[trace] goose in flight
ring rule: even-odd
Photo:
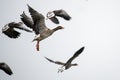
[[[85,47],[80,48],[78,51],[75,52],[75,53],[66,63],[58,61],[54,61],[46,57],[45,57],[48,61],[59,65],[64,65],[58,69],[58,72],[63,72],[63,71],[68,69],[73,66],[77,66],[79,64],[76,63],[72,64],[72,61],[82,53]]]
[[[14,39],[19,37],[20,36],[20,32],[16,31],[14,28],[22,30],[29,32],[33,32],[32,31],[24,27],[23,28],[23,23],[21,22],[15,23],[17,22],[11,22],[7,24],[2,28],[2,33],[3,33],[10,38],[13,38]]]
[[[11,75],[13,74],[12,70],[10,68],[6,63],[2,62],[0,64],[0,69],[4,71],[6,74]]]
[[[35,32],[36,36],[33,40],[33,41],[37,41],[36,48],[38,52],[39,50],[39,42],[44,39],[50,36],[56,31],[64,28],[61,26],[57,26],[56,28],[52,29],[47,28],[46,24],[45,23],[45,17],[40,13],[31,7],[32,6],[27,5],[28,7],[29,12],[31,16],[31,18],[25,14],[25,13],[24,11],[21,15],[21,19],[26,26],[30,28]]]
[[[69,19],[70,21],[71,17],[65,10],[61,9],[58,10],[50,11],[49,11],[46,16],[47,16],[47,19],[50,19],[53,23],[58,24],[60,23],[57,17],[60,17],[68,21]]]

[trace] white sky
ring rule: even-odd
[[[83,0],[50,0],[52,1],[46,0],[1,0],[0,5],[0,31],[4,25],[10,22],[14,21],[19,22],[20,20],[20,15],[24,10],[29,16],[28,10],[26,4],[28,4],[38,11],[44,15],[49,11],[57,9],[63,9],[65,10],[71,15],[72,19],[71,21],[66,21],[62,19],[58,18],[60,19],[60,25],[64,26],[65,28],[66,29],[62,30],[56,32],[50,37],[41,42],[40,46],[40,50],[38,53],[35,48],[36,42],[31,42],[34,37],[34,33],[29,33],[22,31],[18,30],[21,32],[21,36],[17,39],[11,39],[1,33],[0,36],[0,45],[1,43],[0,50],[0,61],[2,62],[6,62],[11,68],[14,74],[10,76],[6,74],[2,71],[0,69],[0,79],[3,80],[58,80],[120,80],[120,75],[119,77],[120,71],[120,38],[119,33],[120,35],[120,1],[118,0],[91,0],[87,1]],[[44,60],[44,56],[48,57],[54,60],[59,60],[64,62],[68,60],[80,47],[85,46],[85,49],[83,53],[77,58],[73,61],[74,64],[74,62],[79,64],[79,66],[70,68],[62,73],[58,74],[57,69],[61,66],[50,63],[45,59]],[[51,29],[57,26],[57,25],[53,23],[49,20],[48,21],[47,19],[46,24]]]

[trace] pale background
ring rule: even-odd
[[[2,71],[0,69],[0,80],[120,80],[120,1],[118,0],[88,0],[90,1],[82,0],[1,0],[0,5],[0,57],[0,61],[2,62],[6,62],[11,68],[14,74],[10,76],[6,74]],[[71,16],[72,17],[71,21],[66,21],[59,17],[60,23],[59,25],[61,25],[65,27],[65,29],[56,32],[50,37],[41,42],[40,46],[40,50],[38,53],[35,48],[36,42],[31,42],[34,37],[34,33],[28,33],[24,31],[19,30],[17,30],[21,32],[21,36],[17,39],[11,39],[4,35],[1,31],[2,27],[6,24],[13,21],[18,22],[20,21],[20,15],[24,10],[29,16],[28,10],[26,4],[28,4],[41,13],[45,16],[47,12],[52,10],[59,9],[63,9],[67,11]],[[79,64],[79,66],[70,68],[70,69],[58,74],[57,70],[60,66],[48,62],[44,57],[45,56],[50,58],[54,60],[59,60],[64,62],[68,60],[74,53],[76,51],[83,46],[85,46],[85,49],[83,53],[77,58],[73,61]],[[46,24],[51,29],[57,26],[59,26],[53,23],[49,20],[48,21],[47,19]]]

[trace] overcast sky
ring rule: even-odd
[[[84,0],[31,0],[1,0],[0,5],[0,40],[0,62],[6,62],[11,68],[14,74],[10,76],[6,74],[2,71],[0,69],[0,79],[3,80],[120,80],[120,25],[120,1],[118,0],[88,0],[90,1]],[[63,9],[67,11],[70,15],[73,18],[69,21],[66,21],[59,17],[60,23],[59,25],[62,25],[65,29],[64,30],[60,30],[54,33],[53,35],[46,39],[40,42],[40,51],[36,51],[35,47],[36,43],[37,42],[31,42],[34,37],[34,33],[28,33],[24,31],[19,30],[17,30],[21,32],[21,36],[17,39],[11,39],[9,38],[1,32],[2,27],[6,24],[13,21],[18,22],[20,21],[20,15],[24,10],[30,17],[26,4],[28,4],[36,10],[41,13],[45,16],[48,11],[59,9]],[[82,54],[73,61],[73,63],[77,63],[80,64],[76,67],[71,67],[70,69],[66,70],[62,73],[57,73],[58,68],[61,67],[61,66],[50,63],[43,57],[45,56],[54,60],[66,62],[80,47],[85,46],[85,49]],[[46,25],[51,29],[56,27],[57,25],[53,23],[49,20],[46,20]]]

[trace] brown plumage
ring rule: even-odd
[[[23,14],[21,15],[21,19],[26,26],[32,29],[33,29],[33,30],[37,36],[33,39],[33,41],[37,41],[36,48],[38,52],[39,50],[39,42],[44,39],[45,39],[50,36],[56,31],[60,29],[64,29],[63,28],[62,26],[55,27],[57,28],[51,29],[47,28],[47,26],[45,24],[45,18],[42,14],[35,10],[31,7],[28,5],[27,4],[28,8],[29,12],[30,12],[31,18],[27,16],[23,11]]]

